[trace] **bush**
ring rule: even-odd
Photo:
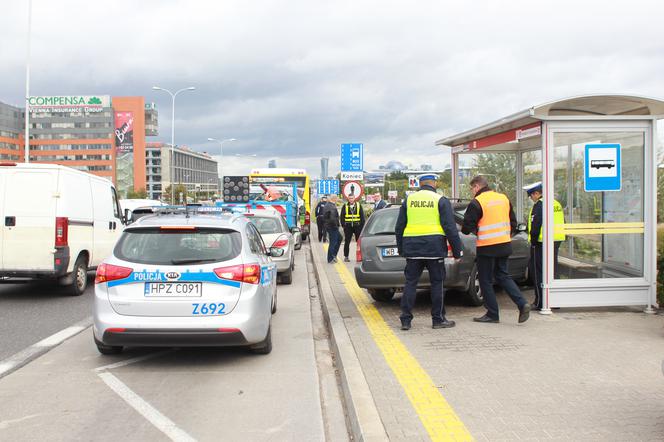
[[[659,224],[657,230],[657,270],[658,268],[657,277],[657,299],[660,306],[664,306],[664,224]]]

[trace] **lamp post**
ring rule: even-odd
[[[209,141],[218,142],[220,146],[220,163],[223,156],[223,143],[226,142],[230,142],[237,141],[237,139],[233,138],[224,139],[220,140],[215,138],[208,137],[207,140]],[[223,174],[220,174],[220,177],[223,181]]]
[[[174,150],[175,120],[175,99],[177,95],[181,92],[186,91],[192,91],[196,89],[193,86],[181,89],[173,93],[170,90],[156,86],[152,86],[152,90],[160,90],[166,92],[171,96],[172,100],[172,115],[171,138],[171,163],[170,167],[171,181],[171,204],[174,204],[174,164],[175,160],[174,155]]]
[[[27,41],[26,68],[25,99],[26,104],[25,111],[25,150],[24,159],[25,163],[29,163],[30,159],[29,154],[30,145],[29,138],[30,137],[29,133],[30,105],[29,101],[30,97],[30,76],[31,42],[32,14],[32,0],[28,0],[28,18]]]

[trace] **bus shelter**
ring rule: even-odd
[[[475,175],[485,175],[497,190],[507,194],[521,223],[526,221],[532,204],[521,187],[540,180],[543,186],[543,277],[544,313],[551,313],[551,307],[582,307],[644,305],[648,313],[656,303],[657,151],[657,120],[664,117],[664,101],[643,97],[619,95],[593,95],[569,98],[533,107],[479,127],[437,141],[435,145],[451,147],[452,193],[455,198],[471,198],[468,182]],[[553,199],[563,206],[565,225],[553,225]],[[554,263],[554,230],[565,237],[560,244],[558,260]]]

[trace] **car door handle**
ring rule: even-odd
[[[112,221],[109,221],[109,230],[115,230],[116,228],[116,222]]]
[[[5,219],[5,226],[12,227],[16,225],[16,217],[12,216],[6,216]]]

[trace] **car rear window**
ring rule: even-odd
[[[399,210],[387,210],[383,209],[373,213],[370,218],[370,222],[367,226],[365,235],[395,234],[395,228]]]
[[[256,227],[261,234],[272,234],[279,233],[283,232],[282,225],[279,220],[274,218],[268,217],[261,217],[251,216],[253,217],[248,217],[249,221]]]
[[[192,230],[164,230],[157,228],[142,228],[138,229],[126,229],[115,248],[114,253],[117,258],[131,262],[149,264],[166,264],[171,265],[200,264],[210,262],[218,262],[230,260],[238,256],[242,248],[241,233],[232,230],[214,229],[207,228]]]

